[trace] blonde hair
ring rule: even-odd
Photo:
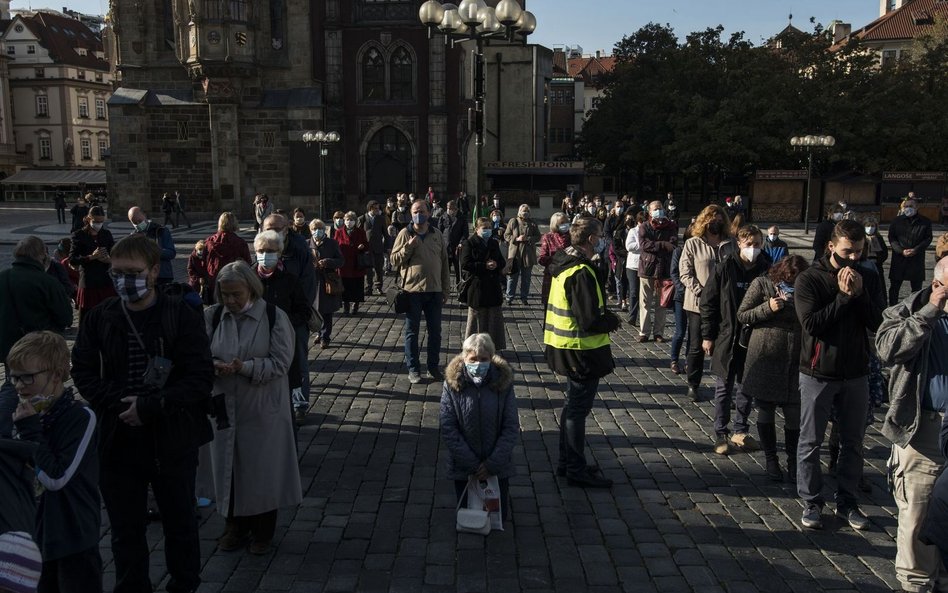
[[[706,234],[709,224],[719,215],[723,217],[722,234],[722,238],[728,237],[730,232],[730,220],[725,209],[717,204],[712,204],[705,207],[696,218],[695,222],[692,227],[692,237],[702,237]]]
[[[205,246],[205,242],[202,238],[202,240],[199,240],[195,243],[194,248],[196,250],[202,250]]]
[[[569,218],[565,213],[560,211],[553,214],[550,219],[550,231],[555,231],[557,228],[557,226],[562,223],[560,221],[564,219],[568,222]]]
[[[218,227],[218,232],[237,232],[239,229],[238,221],[233,212],[224,212],[219,216]]]
[[[6,361],[8,369],[12,367],[21,370],[35,370],[27,368],[30,359],[36,359],[46,370],[57,374],[59,379],[64,381],[69,378],[70,370],[70,352],[65,340],[61,335],[51,331],[35,331],[27,334],[15,343],[9,351]]]

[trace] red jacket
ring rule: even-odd
[[[368,249],[368,239],[363,229],[356,227],[349,231],[344,227],[336,230],[333,237],[338,243],[344,259],[344,264],[339,270],[340,277],[345,278],[364,278],[367,272],[365,269],[359,269],[357,265],[358,254]],[[364,246],[363,251],[358,249],[359,246]]]
[[[205,239],[206,257],[206,269],[209,278],[213,281],[222,267],[237,260],[243,260],[249,265],[251,261],[249,248],[247,242],[234,233],[228,232],[219,232]]]

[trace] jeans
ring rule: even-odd
[[[858,481],[862,474],[863,456],[863,441],[866,424],[866,409],[868,405],[868,377],[846,380],[824,381],[800,373],[801,410],[801,432],[798,447],[798,462],[797,487],[799,496],[808,503],[824,506],[825,502],[822,492],[822,473],[820,463],[820,450],[834,403],[837,412],[840,434],[840,453],[837,465],[837,490],[835,498],[837,506],[845,510],[858,506],[856,491]]]
[[[670,358],[671,362],[677,362],[679,358],[683,343],[685,343],[688,329],[688,318],[686,312],[683,307],[683,302],[676,300],[673,302],[674,308],[675,331],[671,341]]]
[[[322,313],[323,321],[322,327],[318,335],[320,341],[328,344],[330,342],[333,326],[333,313]]]
[[[704,369],[704,351],[702,347],[701,324],[701,317],[699,313],[695,313],[690,311],[686,311],[687,315],[688,333],[687,364],[687,382],[691,388],[697,389],[701,382]]]
[[[160,513],[165,540],[164,552],[166,565],[171,577],[167,587],[168,592],[192,592],[200,585],[201,555],[197,521],[194,510],[195,501],[194,492],[197,462],[197,450],[174,463],[162,463],[160,467],[152,460],[146,459],[134,464],[105,461],[101,467],[100,488],[111,525],[111,541],[115,567],[115,593],[147,593],[153,590],[149,575],[149,547],[146,535],[148,523],[147,515],[148,487],[150,483]]]
[[[559,466],[565,468],[568,476],[585,472],[586,462],[584,454],[585,438],[585,421],[591,410],[598,389],[599,379],[594,379],[582,382],[567,378],[567,390],[560,421],[560,445]]]
[[[617,257],[617,259],[614,276],[616,293],[620,304],[628,298],[629,288],[629,283],[626,266],[627,261],[627,257],[620,257]]]
[[[509,275],[507,279],[506,297],[508,301],[514,300],[518,277],[520,281],[520,298],[525,301],[529,294],[530,285],[532,274],[532,266],[530,267],[520,267],[517,272]]]
[[[719,436],[725,436],[729,434],[728,425],[731,419],[731,410],[732,394],[736,388],[736,393],[733,398],[735,406],[734,432],[738,434],[746,434],[749,429],[749,418],[752,407],[753,399],[744,392],[740,384],[736,383],[736,372],[731,371],[726,378],[716,378],[714,398],[715,418],[715,433]]]
[[[42,567],[42,574],[37,589],[37,593],[82,593],[102,591],[102,561],[97,545],[86,550],[50,561],[44,561]]]
[[[938,447],[939,435],[942,424],[942,414],[922,409],[917,430],[905,448],[894,444],[888,464],[892,477],[893,494],[898,510],[897,549],[895,563],[896,575],[904,591],[948,591],[948,576],[936,546],[923,544],[918,538],[926,520],[929,505],[936,480],[943,470],[945,461]]]
[[[372,253],[372,266],[366,270],[366,293],[371,295],[371,290],[373,286],[373,279],[376,290],[381,293],[383,284],[385,257],[383,253]]]
[[[628,296],[629,305],[628,314],[628,322],[637,326],[639,321],[639,310],[640,288],[641,283],[637,271],[628,268],[626,272],[629,287]]]
[[[418,293],[409,293],[408,301],[409,307],[405,317],[404,328],[404,347],[407,369],[411,372],[420,372],[419,338],[421,318],[424,314],[428,336],[427,343],[427,370],[438,370],[440,359],[443,292],[420,292]]]

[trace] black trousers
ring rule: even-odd
[[[58,207],[56,208],[57,216],[57,222],[62,224],[66,223],[66,211],[65,207],[60,208]]]
[[[899,303],[899,295],[902,285],[905,280],[892,274],[890,277],[890,285],[888,297],[889,307]],[[921,290],[923,282],[920,278],[919,280],[909,280],[912,292],[917,292]]]
[[[195,591],[200,584],[201,556],[195,507],[195,480],[197,464],[197,450],[173,464],[163,463],[159,466],[152,460],[134,464],[119,463],[106,459],[101,468],[100,487],[111,525],[111,541],[116,573],[114,593],[149,593],[153,590],[149,575],[149,546],[146,538],[148,491],[150,485],[161,516],[165,541],[165,561],[171,577],[166,590],[173,593]]]
[[[42,573],[36,593],[78,593],[99,592],[103,591],[102,576],[102,562],[98,547],[95,546],[84,551],[54,560],[43,562]]]
[[[686,361],[687,361],[687,383],[693,388],[697,389],[700,384],[703,375],[705,354],[702,347],[701,324],[701,317],[699,313],[687,311],[688,325],[688,345]]]

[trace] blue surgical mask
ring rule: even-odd
[[[916,213],[916,209],[912,207],[907,207],[902,210],[905,217],[914,217]]]
[[[572,226],[568,223],[563,223],[558,226],[558,229],[560,233],[566,233],[570,230],[570,226]]]
[[[491,229],[483,229],[479,231],[479,235],[485,240],[489,239],[492,236],[493,232]]]
[[[598,242],[595,248],[595,252],[600,254],[604,252],[607,246],[607,242],[605,238],[601,237]]]
[[[426,223],[428,219],[428,215],[417,213],[412,215],[412,222],[416,225],[422,225]]]
[[[651,212],[651,215],[653,219],[661,219],[665,217],[665,215],[664,210],[660,209],[656,209]]]
[[[275,267],[279,259],[279,254],[275,252],[257,252],[257,262],[263,267],[267,269],[271,269]]]
[[[469,375],[475,380],[482,379],[485,377],[490,367],[490,363],[488,360],[487,362],[465,363],[465,367]]]
[[[313,238],[316,240],[320,240],[324,238],[326,233],[325,234],[325,229],[318,229],[313,232]]]

